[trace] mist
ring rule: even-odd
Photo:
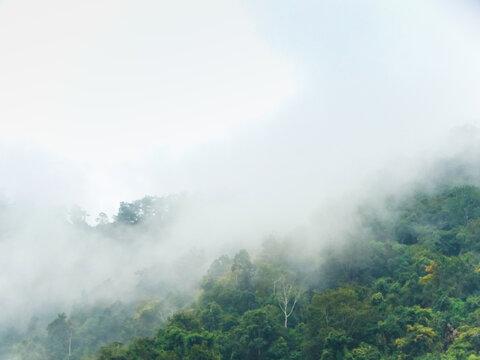
[[[0,2],[0,44],[6,53],[0,59],[0,192],[2,196],[0,223],[0,329],[14,324],[24,326],[35,314],[67,311],[76,301],[129,300],[153,294],[139,286],[139,274],[146,271],[168,290],[195,292],[202,275],[215,258],[245,248],[255,253],[267,237],[292,238],[303,243],[303,252],[317,252],[343,238],[357,224],[356,211],[364,202],[379,203],[388,195],[406,193],[420,183],[434,185],[447,176],[441,172],[441,164],[457,158],[467,166],[478,163],[480,64],[480,10],[475,2],[394,1],[388,7],[380,1],[348,2],[242,2],[209,2],[202,6],[187,2],[169,6],[151,1],[84,2],[76,9],[54,0],[38,5],[26,0]],[[100,211],[114,219],[121,201],[130,202],[145,196],[181,196],[181,204],[165,228],[154,227],[117,237],[92,230]],[[88,227],[74,226],[68,216],[75,204],[86,211]],[[475,170],[458,181],[479,181]],[[73,37],[65,36],[58,28],[69,30]]]

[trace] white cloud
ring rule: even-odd
[[[44,146],[61,156],[94,164],[105,164],[139,156],[148,149],[166,147],[177,150],[223,135],[230,126],[243,122],[261,121],[273,113],[287,97],[293,94],[298,86],[292,65],[272,52],[257,35],[248,13],[239,2],[210,1],[199,3],[192,1],[164,2],[146,0],[136,1],[89,1],[75,2],[54,0],[42,1],[6,1],[0,8],[0,48],[5,50],[0,59],[0,117],[1,125],[0,142],[24,140]]]

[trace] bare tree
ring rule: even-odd
[[[67,321],[69,333],[68,342],[68,359],[70,359],[72,354],[72,342],[74,326],[75,325],[72,319],[70,319]]]
[[[71,327],[69,335],[68,352],[68,359],[70,359],[72,353],[71,349],[73,333],[73,329]]]
[[[278,302],[279,307],[284,315],[284,327],[287,328],[288,326],[288,319],[294,311],[296,304],[302,292],[301,289],[295,286],[293,281],[289,281],[283,276],[274,281],[274,295]]]

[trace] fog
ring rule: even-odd
[[[356,222],[355,211],[362,202],[380,202],[386,195],[404,193],[419,183],[435,183],[441,163],[454,159],[475,165],[477,156],[480,85],[480,9],[474,1],[394,1],[387,6],[381,1],[261,2],[209,2],[199,5],[184,0],[175,5],[151,1],[87,1],[74,5],[59,1],[6,0],[0,3],[0,96],[0,192],[2,196],[0,243],[0,327],[26,322],[37,313],[66,311],[76,302],[103,298],[128,300],[143,295],[138,287],[139,272],[149,268],[168,289],[193,289],[212,260],[224,253],[231,254],[242,248],[255,252],[268,236],[296,238],[315,251],[340,239]],[[129,202],[147,195],[166,196],[174,193],[182,197],[182,205],[166,228],[128,234],[123,240],[71,225],[67,215],[75,203],[88,213],[87,222],[94,226],[98,212],[106,212],[112,220],[122,200]]]

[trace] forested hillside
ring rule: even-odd
[[[193,303],[171,298],[160,300],[150,299],[133,310],[120,303],[77,310],[68,315],[62,313],[48,325],[46,331],[37,331],[35,336],[16,334],[2,338],[3,347],[14,350],[19,359],[125,360],[154,359],[379,359],[480,359],[480,188],[473,186],[456,186],[433,191],[418,191],[401,199],[389,199],[381,210],[366,206],[358,212],[363,224],[340,245],[332,245],[306,258],[297,256],[299,241],[268,239],[257,255],[251,257],[245,249],[230,257],[225,255],[213,262],[203,279],[199,296]],[[183,308],[175,313],[165,311],[169,301]]]
[[[480,360],[480,0],[367,0],[165,1],[145,0],[0,0],[0,360]]]

